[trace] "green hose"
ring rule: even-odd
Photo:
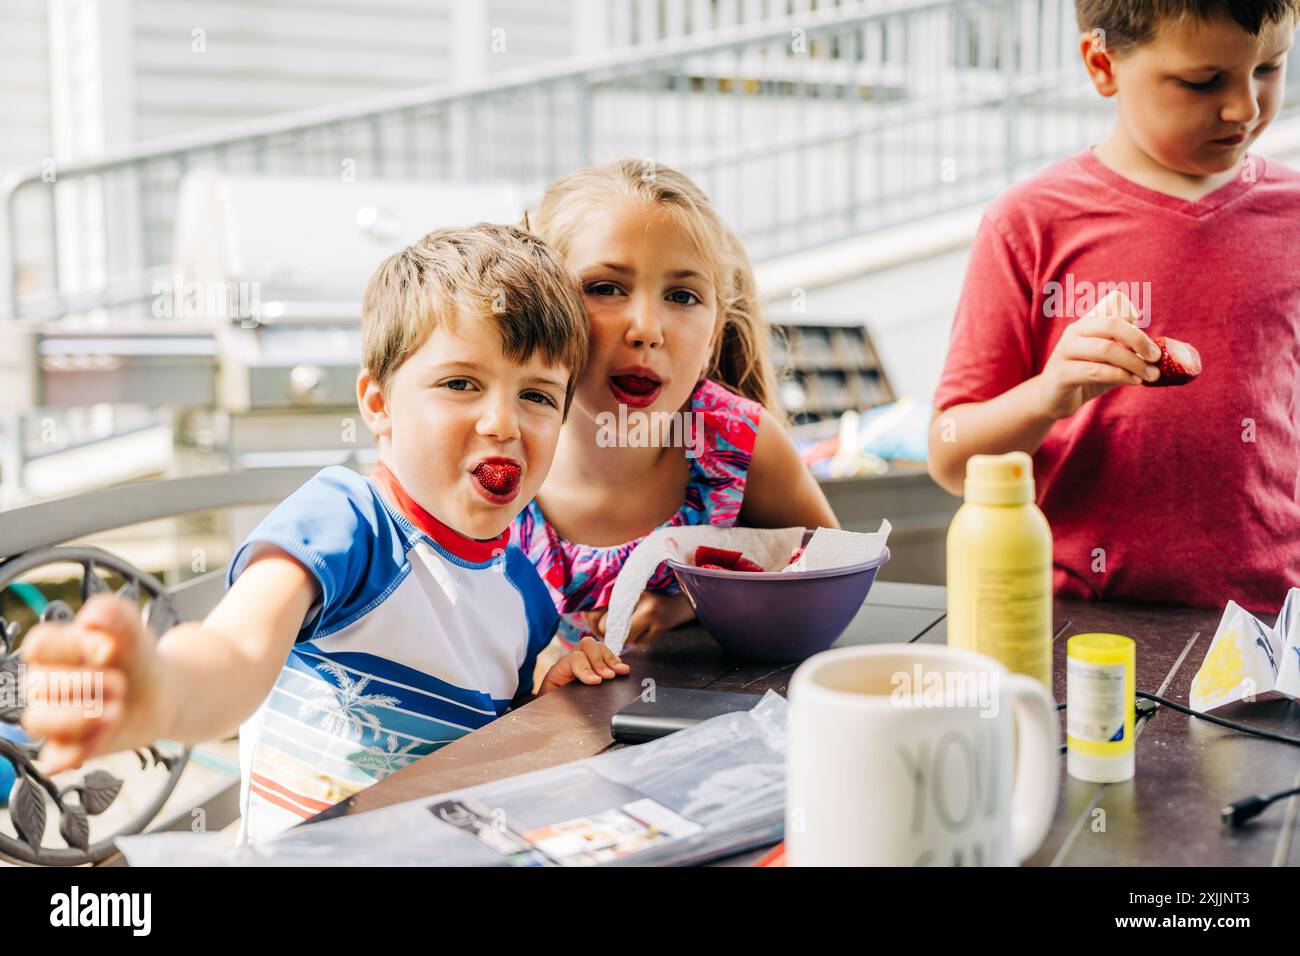
[[[29,582],[16,581],[8,585],[28,607],[39,617],[45,610],[49,603],[40,590]]]

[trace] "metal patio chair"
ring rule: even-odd
[[[277,503],[316,473],[313,467],[274,467],[128,484],[0,512],[0,592],[44,566],[69,563],[81,566],[80,601],[111,588],[104,573],[123,579],[119,595],[144,603],[143,614],[158,635],[181,621],[202,619],[224,593],[224,568],[213,570],[168,589],[156,577],[97,547],[64,544],[86,536],[138,523],[202,511]],[[124,782],[101,768],[85,772],[78,781],[61,787],[40,773],[33,762],[40,745],[0,738],[0,757],[13,763],[17,776],[9,804],[14,834],[0,832],[0,857],[12,862],[40,865],[77,865],[103,862],[115,854],[115,838],[154,829],[189,828],[189,812],[176,813],[169,821],[154,821],[172,793],[189,758],[189,747],[174,751],[151,745],[136,752],[143,771],[157,765],[166,768],[167,778],[141,811],[113,833],[91,842],[89,817],[103,813],[117,797]],[[23,630],[19,621],[0,618],[0,723],[17,724],[22,716],[20,647]],[[238,781],[225,781],[217,792],[205,795],[203,803],[218,816],[207,820],[209,828],[220,828],[237,817]],[[35,601],[41,620],[70,620],[76,611],[65,599]],[[65,846],[43,846],[50,808],[59,815],[59,832]],[[30,595],[31,582],[22,582],[19,589]]]

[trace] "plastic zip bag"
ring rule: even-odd
[[[721,715],[660,739],[567,764],[364,813],[296,827],[265,843],[233,848],[222,846],[214,835],[170,832],[119,838],[118,845],[130,865],[336,866],[341,865],[419,866],[584,865],[680,865],[700,862],[780,840],[783,833],[788,704],[770,690],[752,710]]]

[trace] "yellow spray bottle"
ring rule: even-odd
[[[967,462],[964,503],[951,522],[947,538],[947,638],[949,646],[976,651],[999,660],[1012,671],[1039,679],[1052,691],[1052,539],[1048,522],[1036,504],[1031,457],[1022,451],[1002,455],[974,455]]]

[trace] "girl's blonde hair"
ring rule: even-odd
[[[737,393],[758,402],[779,416],[774,367],[770,358],[769,331],[762,317],[752,266],[742,244],[709,203],[707,197],[691,179],[676,170],[649,161],[625,160],[588,167],[560,178],[547,189],[537,210],[526,223],[562,256],[567,257],[574,237],[593,209],[628,199],[648,203],[673,217],[711,269],[721,323],[705,375]]]

